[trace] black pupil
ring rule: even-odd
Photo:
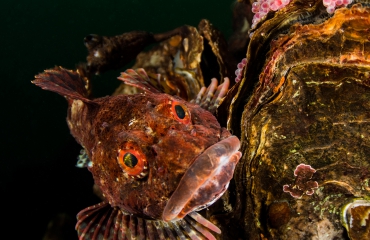
[[[175,110],[177,115],[180,119],[184,119],[185,117],[185,112],[183,108],[179,105],[175,105]]]
[[[126,153],[123,158],[124,160],[125,165],[131,168],[135,167],[137,165],[138,161],[137,159],[134,155],[130,153]]]

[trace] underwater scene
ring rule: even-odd
[[[1,186],[6,235],[18,239],[64,240],[135,239],[348,239],[356,240],[370,239],[370,3],[365,0],[266,0],[208,1],[130,1],[40,1],[36,3],[4,1],[1,5],[3,55],[1,69],[5,84],[0,95],[5,109],[2,120]]]

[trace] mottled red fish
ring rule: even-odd
[[[87,90],[84,80],[75,72],[58,67],[37,75],[33,83],[44,89],[52,91],[66,97],[69,103],[67,121],[72,134],[83,147],[88,157],[87,167],[92,174],[95,182],[103,194],[105,201],[81,211],[77,216],[78,220],[77,227],[79,239],[128,239],[138,237],[142,239],[215,239],[210,230],[221,233],[217,227],[196,212],[210,205],[224,193],[233,175],[234,169],[241,156],[239,151],[240,143],[237,137],[231,135],[226,129],[221,127],[212,113],[199,105],[207,106],[211,109],[217,104],[228,89],[228,81],[218,87],[215,79],[207,90],[203,89],[194,104],[177,97],[162,93],[150,84],[149,78],[143,69],[128,70],[119,78],[129,84],[141,88],[145,92],[140,94],[111,96],[91,100],[87,98]]]

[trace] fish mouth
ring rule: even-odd
[[[232,178],[235,167],[241,157],[242,153],[238,151],[240,147],[240,142],[238,138],[234,136],[229,136],[206,149],[203,153],[196,158],[184,175],[180,181],[178,186],[170,198],[164,209],[162,216],[164,221],[171,221],[184,218],[189,213],[203,208],[208,206],[220,198],[227,188],[229,183]]]

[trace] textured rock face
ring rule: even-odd
[[[228,127],[241,136],[243,157],[235,172],[236,194],[236,203],[229,222],[235,223],[244,229],[244,237],[252,239],[345,239],[347,235],[354,239],[365,239],[358,236],[369,236],[368,213],[362,216],[363,228],[357,227],[361,233],[357,235],[351,234],[348,218],[360,218],[354,207],[351,213],[343,214],[343,209],[354,199],[367,199],[370,194],[368,183],[370,176],[370,48],[369,36],[370,9],[362,5],[354,5],[336,10],[334,15],[329,15],[320,1],[293,1],[290,5],[261,23],[252,33],[247,55],[247,63],[244,70],[244,77],[236,86],[234,98],[225,104],[229,104]],[[301,164],[309,165],[317,171],[303,177],[293,171]],[[361,207],[367,211],[367,204]]]

